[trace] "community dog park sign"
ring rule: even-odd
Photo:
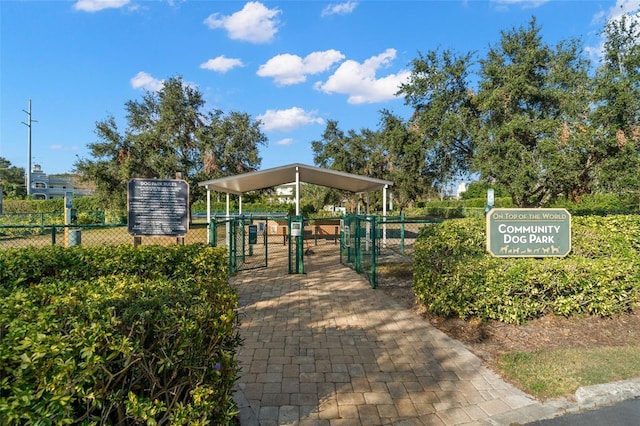
[[[566,209],[514,209],[494,208],[487,213],[487,252],[496,257],[565,257],[571,250],[571,216]]]

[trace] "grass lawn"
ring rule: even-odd
[[[541,399],[572,395],[579,387],[633,378],[640,377],[640,346],[578,348],[573,348],[557,350],[544,350],[532,352],[513,352],[502,355],[496,364],[504,376],[535,397]]]

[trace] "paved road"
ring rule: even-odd
[[[526,425],[528,426],[600,426],[604,425],[611,426],[636,426],[640,425],[640,398],[623,401],[614,405],[590,411],[558,417],[552,419],[536,421]]]

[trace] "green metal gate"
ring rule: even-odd
[[[267,217],[246,216],[215,218],[210,224],[210,240],[212,245],[219,247],[226,246],[228,250],[228,266],[230,274],[243,270],[262,268],[268,267],[268,260],[269,240],[267,236]]]
[[[349,215],[344,217],[341,229],[341,244],[340,257],[341,263],[350,267],[357,272],[366,276],[372,288],[377,288],[376,261],[376,257],[377,251],[375,245],[377,241],[376,236],[376,216],[365,216]]]
[[[304,274],[304,220],[301,216],[294,218],[290,216],[239,215],[231,217],[217,217],[211,222],[209,230],[210,234],[209,240],[212,245],[219,247],[228,247],[228,266],[229,274],[251,269],[266,268],[269,264],[269,251],[279,253],[287,256],[288,272],[294,274]]]
[[[442,221],[429,219],[410,219],[403,216],[355,215],[348,215],[343,218],[343,223],[341,227],[341,241],[340,260],[342,264],[350,267],[367,278],[372,288],[377,288],[378,282],[377,266],[381,262],[412,262],[413,248],[421,227]]]

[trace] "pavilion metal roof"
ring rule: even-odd
[[[382,189],[386,186],[392,186],[394,182],[379,179],[295,163],[289,165],[216,179],[201,182],[197,184],[213,191],[228,193],[239,195],[255,190],[274,187],[295,182],[297,172],[299,181],[347,191],[355,193],[364,193]]]

